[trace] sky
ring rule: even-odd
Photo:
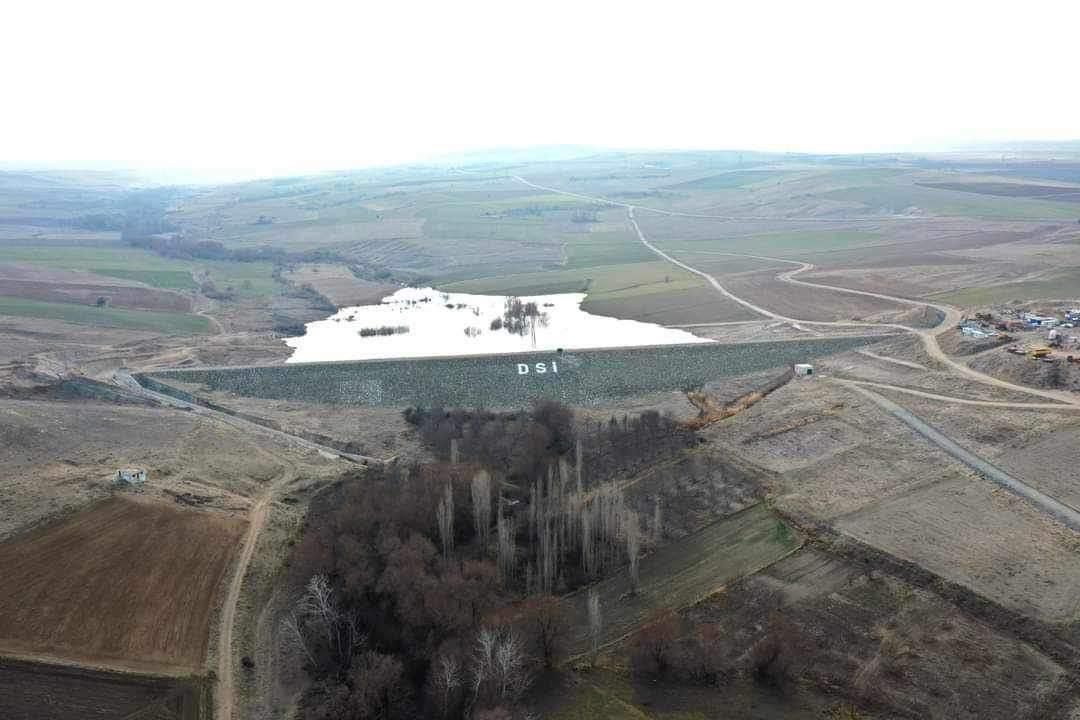
[[[1080,2],[940,0],[897,3],[831,1],[664,2],[404,0],[204,1],[38,0],[6,3],[0,11],[0,165],[181,170],[210,177],[268,176],[416,162],[451,153],[492,148],[566,144],[639,149],[734,149],[818,152],[929,150],[998,141],[1075,139],[1080,136],[1080,94],[1076,90],[1076,33],[1080,23]]]

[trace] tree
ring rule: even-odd
[[[474,706],[495,705],[513,702],[521,697],[531,684],[530,660],[520,637],[512,628],[504,626],[500,628],[483,627],[477,634],[472,654],[472,693]]]
[[[631,510],[626,509],[623,521],[627,556],[631,581],[635,593],[639,586],[640,534],[640,526],[637,513]]]
[[[643,674],[658,676],[666,674],[672,663],[672,658],[678,633],[678,623],[676,615],[670,610],[660,610],[653,614],[643,629],[638,633],[632,660],[636,671]]]
[[[566,602],[554,596],[547,595],[530,598],[522,604],[519,625],[532,646],[536,654],[547,668],[553,668],[564,651],[564,646],[571,626],[569,608]]]
[[[334,669],[346,669],[350,666],[354,652],[364,641],[355,613],[340,610],[326,575],[313,575],[307,583],[304,594],[300,597],[293,612],[284,619],[282,625],[286,640],[300,646],[311,666],[328,671]]]
[[[601,609],[599,593],[596,588],[589,588],[587,599],[587,610],[589,626],[589,633],[593,658],[594,663],[598,652],[602,627]]]
[[[471,484],[471,494],[475,532],[479,540],[482,554],[486,554],[489,540],[491,519],[491,477],[487,471],[481,470],[473,476]]]
[[[410,691],[405,679],[403,666],[399,658],[370,651],[362,654],[349,675],[349,682],[351,686],[348,703],[350,713],[347,717],[358,720],[377,719],[412,718],[413,714],[410,709]]]
[[[453,489],[451,484],[448,480],[444,496],[439,502],[436,509],[436,515],[439,533],[444,559],[448,561],[454,545],[454,506]]]
[[[429,691],[441,718],[447,718],[456,711],[460,703],[464,677],[464,673],[459,660],[455,654],[444,650],[432,664],[429,680]]]

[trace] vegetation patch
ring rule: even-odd
[[[66,303],[48,302],[0,295],[0,315],[57,320],[79,324],[121,328],[132,330],[144,330],[162,334],[183,335],[202,334],[209,332],[209,321],[204,317],[192,314],[133,310]]]

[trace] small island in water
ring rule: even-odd
[[[523,297],[442,292],[432,288],[403,288],[374,305],[342,308],[327,319],[306,324],[306,335],[285,339],[293,351],[287,363],[466,355],[480,355],[547,350],[622,347],[713,342],[685,331],[642,322],[592,315],[581,309],[585,293],[572,293]]]

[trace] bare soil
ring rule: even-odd
[[[963,584],[1007,607],[1046,621],[1065,623],[1077,620],[1080,602],[1080,535],[1057,524],[1009,492],[975,477],[958,477],[883,500],[836,522],[837,528],[890,554],[910,560],[934,573]]]
[[[696,287],[678,291],[597,300],[587,299],[583,306],[589,313],[666,325],[703,322],[716,322],[754,320],[761,317],[738,304],[723,297],[710,287]]]
[[[381,299],[394,292],[400,288],[392,284],[374,282],[356,277],[347,266],[338,264],[303,264],[286,274],[286,279],[298,286],[309,285],[335,305],[339,307],[380,303]]]
[[[774,269],[724,278],[720,280],[733,293],[753,303],[785,316],[799,319],[828,321],[839,320],[861,320],[872,316],[907,311],[907,307],[891,302],[875,298],[793,285],[778,280]]]
[[[153,677],[9,660],[0,660],[0,716],[8,720],[39,720],[46,717],[52,720],[104,720],[116,718],[137,718],[141,720],[208,720],[210,716],[208,685],[204,681],[186,679]]]
[[[0,488],[0,538],[112,495],[112,478],[120,467],[138,467],[148,470],[149,482],[132,493],[232,511],[246,511],[251,498],[282,472],[286,461],[303,462],[307,473],[317,475],[335,464],[300,450],[292,450],[191,413],[152,407],[119,405],[87,401],[57,402],[0,399],[0,465],[6,469]]]
[[[16,537],[0,545],[0,565],[5,581],[0,591],[0,649],[19,654],[40,653],[95,664],[152,671],[201,668],[207,653],[209,626],[217,597],[245,523],[226,514],[179,509],[176,505],[117,496],[61,522]]]
[[[760,403],[707,431],[713,442],[774,473],[765,478],[778,508],[811,525],[824,523],[902,559],[909,560],[1005,606],[1056,623],[1076,617],[1080,572],[1080,535],[1062,527],[1017,498],[981,478],[854,394],[831,387],[820,379],[790,383]],[[1024,444],[1025,432],[1038,433],[1039,415],[1020,420],[1013,411],[993,413],[994,422],[988,425],[986,408],[954,406],[947,415],[926,418],[949,434],[955,425],[963,443],[963,429],[981,425],[995,437],[1015,432],[1018,447]],[[1032,473],[1029,460],[1016,460],[1028,466],[1022,477],[1036,479],[1048,490],[1062,492],[1070,474],[1067,454],[1051,461],[1045,472]],[[1073,427],[1060,418],[1049,425],[1064,436]],[[906,405],[910,398],[893,395],[894,400]],[[1051,477],[1063,478],[1055,488]],[[924,400],[927,407],[940,401]]]

